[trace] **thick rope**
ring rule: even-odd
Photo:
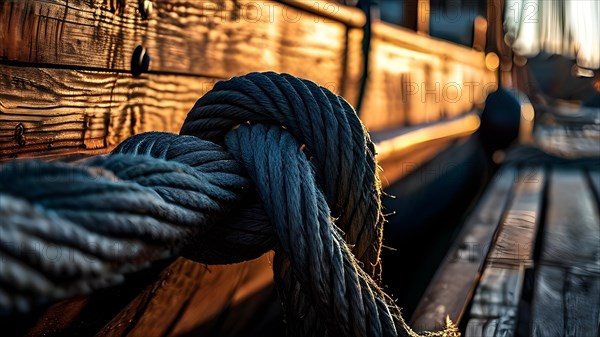
[[[180,254],[204,263],[231,263],[250,259],[275,248],[275,278],[291,336],[418,336],[405,323],[393,301],[381,290],[372,277],[378,273],[383,221],[380,199],[381,189],[376,170],[373,145],[351,106],[340,97],[311,82],[273,73],[255,73],[222,82],[198,101],[182,127],[182,136],[164,133],[149,133],[131,137],[114,150],[110,156],[95,158],[78,167],[36,161],[11,163],[0,168],[0,213],[2,217],[0,248],[0,311],[25,311],[36,305],[118,282],[124,273],[139,269],[158,259]],[[35,244],[67,248],[74,259],[54,261],[27,252]],[[451,323],[446,330],[425,335],[457,335],[457,329]],[[14,243],[25,243],[28,249],[17,248]]]

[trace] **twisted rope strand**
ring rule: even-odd
[[[0,167],[0,238],[0,314],[28,310],[33,306],[120,282],[125,273],[138,270],[159,259],[180,254],[200,262],[217,264],[238,262],[254,258],[271,249],[276,251],[274,270],[276,285],[283,303],[289,336],[417,336],[402,319],[399,309],[374,280],[378,273],[384,217],[381,212],[381,185],[378,177],[374,146],[352,107],[342,98],[311,82],[287,74],[254,73],[217,83],[214,89],[198,100],[182,127],[181,135],[152,132],[131,137],[122,143],[108,156],[93,158],[80,166],[36,161],[10,163]],[[50,246],[70,250],[70,259],[50,259],[40,256],[38,248]],[[424,336],[455,336],[459,331],[449,321],[447,329]]]

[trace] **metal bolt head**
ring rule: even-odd
[[[146,49],[142,45],[138,45],[135,49],[132,55],[131,64],[131,71],[132,75],[136,77],[140,75],[149,71],[150,65],[150,57]]]

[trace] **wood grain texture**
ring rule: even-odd
[[[430,283],[411,319],[411,325],[418,330],[431,330],[442,327],[447,314],[455,323],[460,320],[470,300],[479,279],[482,266],[491,244],[494,232],[500,221],[512,191],[513,181],[518,177],[516,168],[507,166],[502,168],[496,175],[475,209],[469,217],[456,241]]]
[[[361,78],[364,72],[364,57],[362,49],[364,34],[362,29],[354,28],[348,30],[347,42],[347,47],[345,55],[345,73],[341,88],[337,91],[351,104],[355,107],[357,107],[360,97],[360,88]],[[359,116],[362,120],[364,114],[373,113],[368,111],[359,112]]]
[[[249,262],[225,266],[208,266],[190,261],[183,258],[178,259],[163,272],[154,283],[139,295],[96,335],[101,336],[179,336],[194,331],[199,335],[210,335],[212,330],[219,329],[219,316],[224,312],[231,309],[232,304],[236,303],[239,292],[245,292],[248,297],[247,291],[259,289],[272,283],[272,270],[269,264],[270,255],[266,254],[260,258]]]
[[[306,11],[316,14],[325,18],[341,22],[353,27],[362,27],[366,22],[366,18],[363,12],[356,7],[358,0],[280,0],[278,1],[291,6],[295,6]]]
[[[486,96],[497,87],[496,75],[485,67],[484,53],[443,41],[376,21],[372,26],[372,37],[368,69],[369,75],[361,109],[364,113],[362,118],[366,126],[372,130],[377,130],[434,121],[466,112],[483,103]]]
[[[486,318],[505,316],[511,316],[513,325],[516,325],[516,312],[520,297],[521,287],[523,282],[524,272],[523,266],[505,265],[499,263],[495,263],[490,265],[486,266],[472,301],[472,305],[470,313],[471,317]]]
[[[50,155],[60,153],[86,153],[93,154],[106,152],[129,136],[146,131],[161,131],[178,132],[188,112],[198,98],[211,89],[216,80],[211,78],[148,74],[135,78],[128,74],[90,71],[76,71],[57,69],[29,68],[0,65],[0,85],[3,89],[0,93],[0,159],[28,156]]]
[[[513,336],[516,329],[518,306],[520,298],[524,275],[524,270],[522,266],[496,264],[491,265],[487,265],[483,273],[482,277],[472,301],[471,306],[470,316],[465,333],[465,337],[493,336]]]
[[[533,254],[538,225],[542,216],[542,204],[546,175],[544,169],[540,167],[526,167],[521,169],[513,182],[515,186],[508,208],[504,214],[487,258],[483,274],[471,303],[471,309],[465,337],[476,337],[483,334],[487,336],[512,336],[516,329],[518,319],[517,314],[525,271],[524,266],[533,264]]]
[[[513,263],[518,266],[524,263],[532,263],[538,225],[542,216],[541,212],[544,186],[546,181],[544,168],[540,167],[525,167],[519,171],[517,181],[515,181],[515,190],[508,209],[504,215],[500,226],[497,232],[495,240],[488,257],[488,261],[502,261],[505,263]]]
[[[153,11],[145,21],[138,10],[138,0],[88,0],[18,1],[12,0],[0,2],[0,60],[58,65],[65,67],[112,70],[129,72],[134,47],[144,45],[151,59],[150,71],[160,73],[195,75],[216,78],[225,78],[250,72],[269,70],[288,73],[315,81],[324,86],[340,88],[344,72],[343,61],[346,45],[346,26],[335,20],[274,1],[229,0],[225,1],[209,0],[194,1],[180,0],[153,1]],[[342,6],[338,4],[330,5],[332,11]],[[311,2],[323,8],[324,2]],[[320,8],[321,13],[327,13],[329,9]]]
[[[577,268],[568,268],[541,265],[537,273],[533,304],[533,315],[531,324],[532,328],[531,334],[535,337],[558,336],[569,336],[578,337],[597,336],[599,332],[600,308],[600,272],[591,273]]]
[[[546,218],[541,257],[542,263],[557,264],[567,267],[574,264],[583,268],[600,269],[600,217],[598,213],[598,205],[583,171],[579,170],[565,170],[557,169],[552,171],[548,199],[548,210]]]

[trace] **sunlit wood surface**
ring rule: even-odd
[[[380,22],[374,22],[373,27],[366,90],[361,109],[364,113],[360,117],[370,130],[383,130],[405,125],[413,125],[448,118],[482,106],[486,96],[497,88],[497,80],[493,64],[486,63],[486,55],[482,52],[419,34]]]
[[[132,52],[139,44],[146,48],[151,58],[150,69],[155,72],[224,78],[249,72],[268,70],[286,72],[312,79],[321,84],[339,87],[343,76],[342,61],[344,56],[346,26],[337,21],[273,1],[202,1],[170,0],[152,1],[153,9],[145,20],[140,12],[137,1],[114,0],[61,1],[3,1],[0,5],[0,57],[5,60],[119,71],[129,71]],[[322,9],[321,13],[326,14],[328,10]]]
[[[285,72],[312,80],[345,97],[353,104],[357,104],[360,78],[362,74],[362,30],[335,20],[349,15],[355,24],[358,10],[326,2],[314,2],[312,10],[304,10],[294,1],[288,1],[291,5],[270,1],[258,3],[249,1],[190,1],[176,0],[154,1],[152,11],[145,16],[141,14],[138,0],[94,1],[5,1],[0,4],[0,80],[0,159],[68,153],[105,153],[128,136],[144,131],[159,130],[177,132],[192,104],[219,80],[254,71],[271,71]],[[133,50],[139,45],[143,46],[151,58],[148,72],[136,77],[131,75]]]

